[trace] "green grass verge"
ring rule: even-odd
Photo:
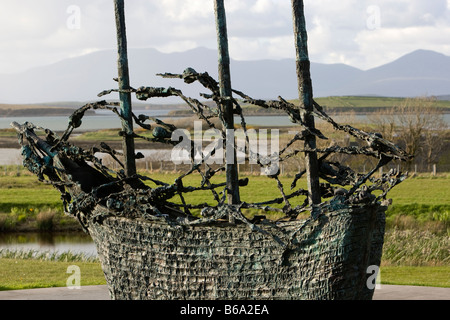
[[[316,102],[323,106],[334,108],[373,108],[400,106],[407,98],[385,97],[356,96],[331,96],[329,97],[325,97],[315,98]],[[450,108],[450,101],[438,100],[434,102],[437,108]]]
[[[430,229],[449,234],[450,216],[450,179],[446,176],[425,178],[417,177],[408,179],[397,186],[387,195],[394,200],[387,212],[387,227],[398,226],[402,228],[419,226],[423,229]],[[12,176],[2,176],[0,180],[0,229],[20,225],[21,221],[26,222],[26,218],[35,219],[37,212],[52,210],[59,213],[54,217],[63,223],[68,223],[64,217],[59,192],[52,187],[38,181],[34,176],[23,175],[18,177]],[[276,181],[265,176],[256,175],[250,177],[249,185],[240,189],[242,200],[248,202],[261,202],[280,196]],[[210,191],[199,191],[185,195],[186,201],[193,204],[205,203],[214,204],[214,200]],[[179,175],[173,173],[147,172],[152,178],[172,184]],[[201,179],[197,173],[183,179],[184,185],[199,186]],[[289,194],[292,177],[281,175],[280,179],[284,186],[286,193]],[[226,181],[224,174],[215,176],[212,180],[213,184]],[[303,204],[303,197],[299,197],[290,201],[293,206]],[[307,188],[305,179],[301,179],[297,187]],[[180,203],[180,199],[175,196],[174,201]],[[249,215],[256,213],[250,211],[245,213]],[[282,208],[282,204],[275,206]]]
[[[450,288],[450,266],[382,266],[380,268],[380,280],[381,284],[394,285],[428,286],[433,287],[441,287]]]
[[[448,276],[450,269],[448,258],[449,246],[450,178],[444,176],[435,178],[424,178],[418,177],[409,179],[393,189],[389,195],[394,201],[387,214],[387,226],[394,231],[386,233],[381,276],[381,284],[394,284],[450,287]],[[106,283],[98,262],[82,261],[44,261],[37,259],[25,259],[18,257],[0,257],[0,290],[20,289],[41,287],[64,286],[70,274],[66,274],[68,265],[78,265],[81,270],[81,285],[93,285]],[[55,189],[38,181],[34,176],[4,176],[0,177],[0,216],[19,225],[29,217],[36,217],[37,211],[42,211],[50,205],[61,206],[60,195]],[[245,201],[257,202],[271,199],[279,195],[275,180],[262,176],[251,176],[249,185],[241,189],[241,198]],[[188,194],[189,203],[204,203],[207,199],[213,204],[210,190]],[[177,175],[173,173],[151,173],[152,178],[171,183],[176,179]],[[185,178],[184,185],[199,185],[200,181],[199,176],[193,175]],[[292,177],[282,176],[281,180],[288,194]],[[219,183],[225,180],[224,175],[218,175],[213,182]],[[305,181],[301,180],[297,186],[305,188]],[[300,204],[292,201],[293,205]]]
[[[22,259],[0,258],[0,290],[14,290],[36,288],[63,287],[67,285],[67,281],[72,273],[67,273],[68,267],[72,265],[77,265],[80,269],[80,278],[82,286],[95,285],[104,285],[106,282],[99,262],[73,262],[47,261],[31,259]],[[450,266],[384,266],[382,265],[380,269],[380,278],[381,284],[425,286],[450,288]]]
[[[383,97],[361,96],[331,96],[327,97],[319,97],[313,98],[317,103],[329,110],[344,112],[352,110],[359,112],[364,112],[369,113],[380,109],[381,108],[388,108],[402,105],[407,98],[395,97]],[[275,111],[248,104],[242,104],[244,110],[244,114],[268,113],[275,112]],[[442,100],[436,100],[434,103],[435,108],[450,109],[450,101]],[[299,104],[299,99],[293,99],[288,101],[297,105]],[[174,114],[186,114],[185,109],[180,112],[174,112]]]
[[[41,188],[31,188],[9,189],[2,189],[0,197],[0,210],[5,211],[11,211],[11,207],[12,208],[30,209],[46,207],[57,207],[62,208],[60,196],[59,192],[54,189],[50,189],[43,187]]]
[[[388,197],[393,199],[393,205],[407,205],[413,204],[426,205],[444,205],[450,207],[450,178],[446,176],[436,177],[429,176],[427,177],[412,177],[406,180],[395,187],[389,192]]]
[[[445,175],[436,177],[420,177],[410,178],[400,184],[390,191],[388,196],[394,200],[393,205],[409,205],[413,203],[421,205],[450,205],[450,178]],[[55,203],[60,203],[59,194],[52,186],[39,182],[35,176],[28,175],[24,175],[18,176],[0,176],[0,205],[11,203],[17,205],[22,203],[29,204],[46,203],[47,205]],[[276,187],[276,181],[265,176],[257,175],[249,176],[250,182],[249,187],[242,187],[241,192],[246,196],[253,196],[256,202],[280,193]],[[149,175],[153,178],[172,184],[179,175],[175,173],[155,172],[149,173],[143,173]],[[183,179],[185,185],[199,185],[201,178],[197,174],[193,174]],[[293,176],[279,176],[287,191],[288,191]],[[220,182],[225,181],[225,175],[219,174],[213,178],[213,182]],[[298,181],[298,187],[306,187],[305,178]]]
[[[100,285],[107,284],[99,262],[73,262],[47,261],[32,259],[22,259],[0,258],[0,290],[12,290],[36,288],[63,287],[67,285],[68,278],[74,273],[71,272],[67,273],[69,266],[74,265],[80,267],[80,285]]]

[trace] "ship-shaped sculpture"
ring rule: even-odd
[[[94,240],[112,299],[371,299],[374,291],[370,281],[381,260],[385,225],[386,195],[391,188],[405,179],[406,174],[392,170],[376,179],[373,174],[392,160],[405,160],[410,157],[402,150],[379,135],[336,123],[313,99],[306,42],[306,32],[302,1],[292,0],[297,54],[300,106],[282,99],[271,101],[255,99],[231,88],[224,4],[222,0],[215,1],[219,54],[219,81],[214,80],[207,72],[201,73],[189,68],[178,74],[161,74],[162,77],[182,79],[185,83],[198,82],[211,92],[203,98],[215,101],[215,108],[183,95],[179,89],[147,87],[133,88],[129,85],[123,0],[115,0],[119,50],[119,88],[102,92],[100,96],[116,91],[120,93],[120,104],[104,101],[86,104],[70,117],[68,129],[60,137],[47,128],[43,138],[36,134],[43,129],[29,123],[12,125],[18,132],[25,166],[41,180],[50,183],[60,191],[66,212],[75,217]],[[239,116],[246,137],[248,132],[240,104],[233,94],[245,102],[262,107],[283,110],[300,129],[282,150],[266,156],[281,162],[299,152],[305,152],[306,168],[294,177],[289,195],[279,179],[280,171],[256,154],[260,167],[268,169],[268,179],[273,179],[280,191],[280,198],[258,203],[243,202],[238,191],[248,185],[248,178],[239,178],[235,157],[219,168],[213,169],[206,161],[214,151],[203,153],[200,161],[194,157],[197,144],[189,139],[187,144],[192,163],[189,171],[181,175],[171,184],[136,173],[134,139],[142,138],[152,142],[174,144],[171,137],[176,127],[160,120],[134,114],[131,109],[131,94],[142,101],[156,97],[179,96],[211,128],[219,130],[222,142],[231,141],[228,135],[234,127],[234,116]],[[104,144],[86,151],[68,142],[73,130],[81,125],[84,112],[91,109],[106,109],[117,114],[122,121],[123,163],[118,152]],[[316,146],[316,139],[327,139],[313,124],[316,116],[336,129],[364,142],[362,147],[347,147],[333,146],[321,149]],[[339,163],[326,159],[333,153],[360,154],[378,159],[378,164],[368,173],[360,174]],[[210,192],[215,205],[187,203],[187,193],[206,191]],[[284,218],[272,220],[260,215],[252,219],[245,217],[241,209],[283,212]],[[115,171],[103,165],[96,153],[107,153],[121,165],[121,170]],[[183,179],[194,173],[200,173],[201,185],[187,186]],[[152,131],[151,138],[133,132],[133,124]],[[309,189],[296,188],[296,183],[305,174]],[[226,182],[217,183],[212,178],[225,170]],[[293,206],[291,201],[300,197],[305,197],[303,205]],[[217,129],[212,121],[214,117],[221,119],[222,127]],[[309,218],[299,219],[299,213],[310,211]],[[303,148],[294,150],[287,148],[299,143]],[[192,215],[192,209],[201,209],[201,215]],[[284,207],[270,206],[282,203]]]

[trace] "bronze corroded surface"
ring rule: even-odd
[[[379,265],[384,233],[384,207],[377,205],[334,210],[330,212],[324,210],[316,220],[309,219],[301,221],[277,223],[263,222],[257,226],[266,232],[252,232],[243,224],[230,227],[226,221],[193,226],[170,225],[163,220],[150,222],[142,219],[129,219],[107,215],[100,224],[94,224],[89,228],[98,249],[112,298],[117,299],[317,299],[372,299],[373,290],[367,287],[368,265]],[[274,241],[274,234],[282,241]]]

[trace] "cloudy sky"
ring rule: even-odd
[[[427,49],[450,55],[450,0],[305,0],[305,10],[309,40],[310,61],[325,63],[344,63],[363,69],[368,69],[391,61],[417,49]],[[2,0],[0,15],[0,73],[13,73],[99,50],[116,48],[113,0]],[[137,48],[152,47],[164,52],[182,51],[200,46],[216,48],[213,0],[127,0],[126,7],[128,46]],[[232,58],[240,60],[295,58],[292,30],[291,0],[225,0],[227,16],[230,54]]]

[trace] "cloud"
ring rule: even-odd
[[[447,0],[419,1],[398,0],[394,2],[386,0],[378,1],[377,5],[380,9],[382,22],[383,27],[392,28],[404,28],[416,26],[428,26],[433,25],[440,20],[448,18]]]
[[[446,0],[427,1],[413,0],[404,0],[392,1],[388,0],[368,1],[345,0],[335,4],[330,0],[317,0],[315,1],[305,1],[305,9],[308,21],[310,58],[314,61],[326,63],[343,62],[364,69],[371,68],[388,62],[412,51],[419,49],[426,49],[433,50],[450,55],[450,47],[446,45],[447,31],[450,26],[450,1]]]
[[[248,60],[271,59],[282,59],[295,57],[295,50],[292,35],[287,36],[269,37],[248,38],[234,37],[229,38],[229,46],[230,56],[237,60]]]
[[[356,54],[349,59],[349,63],[365,69],[389,62],[417,49],[426,49],[435,51],[450,55],[450,47],[445,40],[450,37],[450,17],[449,2],[446,0],[426,1],[397,1],[394,3],[390,1],[384,0],[379,2],[379,26],[375,28],[365,28],[356,33],[352,40],[357,46]]]
[[[425,1],[421,0],[305,0],[305,12],[307,24],[310,59],[315,62],[330,63],[348,63],[363,69],[374,67],[417,49],[429,49],[450,55],[450,49],[447,42],[450,25],[450,0]],[[22,71],[32,67],[52,63],[62,59],[97,50],[116,48],[114,13],[111,0],[16,0],[3,3],[0,13],[0,56],[0,73]],[[216,41],[213,0],[167,0],[161,1],[133,0],[126,2],[127,34],[129,47],[151,47],[167,52],[188,50],[198,46],[216,48]],[[295,58],[292,21],[291,0],[225,0],[231,57],[239,60]],[[67,22],[73,22],[73,12],[67,12],[70,6],[80,7],[79,28],[71,28]]]
[[[419,48],[425,48],[439,52],[450,53],[450,44],[442,43],[442,39],[450,39],[450,26],[446,25],[438,26],[413,26],[399,29],[393,28],[384,28],[374,31],[362,31],[355,37],[355,41],[359,46],[360,58],[350,61],[350,63],[364,65],[370,65],[375,61],[382,63],[396,59],[403,55],[418,49]],[[396,51],[390,48],[398,48]]]
[[[189,23],[194,20],[201,19],[209,17],[213,8],[213,1],[203,0],[180,1],[176,0],[165,0],[163,1],[157,1],[156,5],[158,12],[163,13],[165,17],[176,23],[182,23],[187,22]],[[141,3],[141,5],[145,5],[145,3]]]
[[[0,53],[3,58],[0,62],[0,72],[6,73],[22,71],[34,66],[49,64],[68,57],[85,52],[90,48],[101,48],[113,45],[114,36],[104,32],[114,23],[113,8],[107,8],[108,1],[101,0],[87,1],[78,1],[77,5],[81,10],[81,26],[77,29],[69,29],[68,22],[72,14],[66,10],[77,1],[67,0],[42,0],[38,1],[26,0],[16,0],[2,4],[2,9],[0,13],[0,36]]]

